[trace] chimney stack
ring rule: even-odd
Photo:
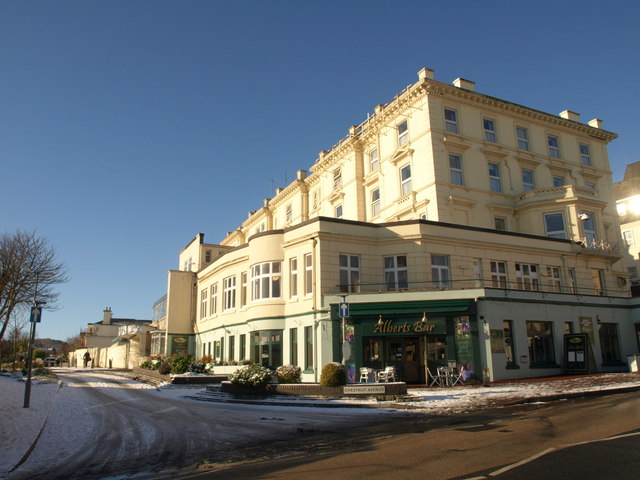
[[[103,324],[106,325],[110,325],[111,323],[112,316],[112,312],[110,307],[106,307],[104,311],[103,312]]]
[[[560,117],[571,120],[576,122],[580,122],[580,114],[569,110],[563,110],[559,115]]]
[[[453,81],[453,85],[459,88],[468,90],[473,91],[475,91],[475,82],[461,78],[459,77]]]

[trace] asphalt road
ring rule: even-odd
[[[114,377],[95,376],[85,371],[60,375],[65,384],[55,400],[45,428],[28,460],[9,476],[9,480],[34,479],[215,479],[392,479],[426,478],[430,480],[471,478],[532,479],[576,478],[582,480],[609,478],[620,480],[637,478],[639,435],[631,435],[608,441],[600,440],[640,431],[640,396],[637,392],[586,399],[485,410],[447,416],[407,416],[388,414],[373,410],[308,408],[206,403],[164,397],[152,391],[132,387],[130,382]]]
[[[53,480],[119,478],[144,478],[173,477],[175,470],[190,471],[203,464],[243,460],[258,451],[298,442],[320,433],[329,434],[336,431],[336,415],[344,409],[289,408],[249,405],[229,405],[163,397],[152,391],[132,387],[130,382],[116,377],[95,376],[85,372],[59,374],[65,384],[58,393],[41,436],[27,460],[7,478],[12,480],[33,479]],[[375,418],[369,410],[349,409],[350,424],[354,427],[374,422]]]
[[[489,478],[526,480],[553,479],[599,480],[613,478],[620,480],[639,478],[640,454],[640,396],[637,392],[592,398],[483,411],[447,417],[427,417],[390,423],[355,433],[342,440],[335,436],[315,439],[290,456],[228,466],[220,465],[217,471],[186,474],[178,478],[200,479],[302,479],[306,480],[379,479],[478,479]],[[602,440],[621,435],[626,435],[614,440]]]

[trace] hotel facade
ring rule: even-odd
[[[603,129],[598,118],[584,124],[577,113],[566,110],[556,116],[476,92],[474,82],[458,78],[451,85],[435,80],[432,69],[418,71],[418,80],[385,104],[380,105],[331,149],[321,152],[309,171],[299,170],[294,181],[264,202],[218,244],[208,244],[200,233],[179,253],[179,269],[169,271],[167,294],[155,307],[152,353],[169,355],[184,352],[213,357],[216,373],[230,373],[246,360],[274,368],[287,363],[301,366],[304,381],[317,381],[323,365],[333,360],[346,362],[351,381],[357,381],[357,368],[394,366],[403,382],[425,383],[426,371],[455,362],[468,378],[498,380],[559,374],[567,369],[565,334],[588,333],[589,371],[626,371],[626,355],[638,352],[637,322],[629,292],[629,273],[621,261],[621,239],[606,146],[616,135]]]

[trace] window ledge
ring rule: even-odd
[[[411,156],[412,155],[414,150],[405,146],[397,149],[396,151],[390,159],[389,161],[393,164],[395,165],[407,156]]]
[[[377,170],[372,172],[367,176],[366,176],[363,182],[364,186],[368,187],[377,181],[378,181],[379,177],[379,170]]]
[[[615,367],[628,366],[626,365],[628,364],[618,360],[614,360],[610,361],[603,361],[601,365],[603,367]]]
[[[529,367],[529,368],[533,369],[552,368],[560,368],[562,367],[554,362],[532,362]]]

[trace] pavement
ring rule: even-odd
[[[486,384],[470,384],[453,387],[428,387],[424,385],[408,386],[408,393],[390,400],[377,400],[374,396],[360,397],[353,396],[336,398],[284,395],[259,396],[237,395],[221,392],[219,386],[209,386],[204,390],[185,392],[184,397],[198,401],[265,405],[289,407],[356,408],[385,408],[389,409],[443,411],[469,410],[532,403],[540,403],[575,398],[581,398],[626,393],[640,391],[640,372],[632,373],[614,373],[560,376],[493,382]]]

